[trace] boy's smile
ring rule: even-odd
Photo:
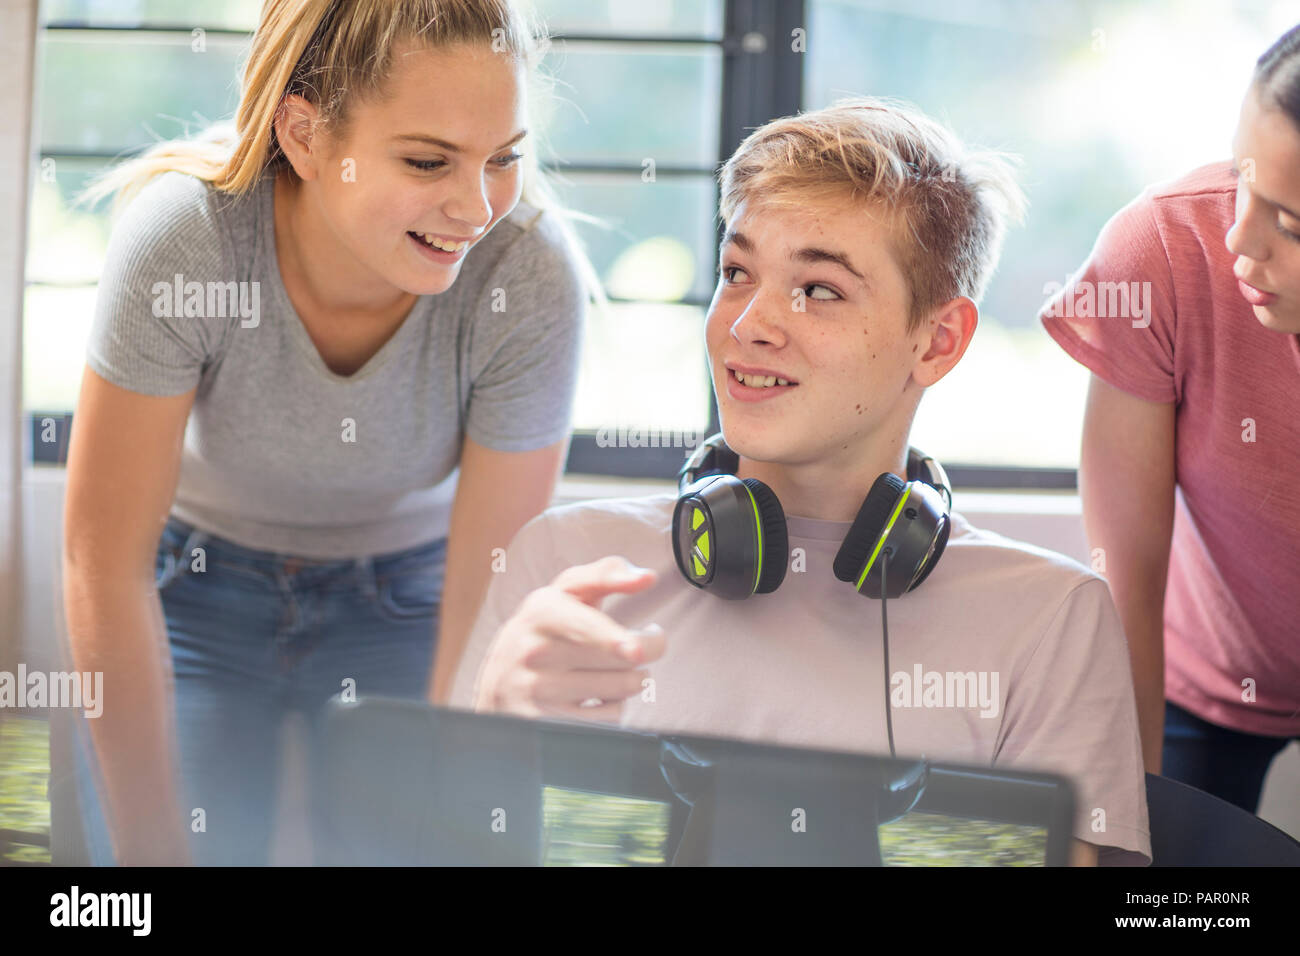
[[[739,401],[747,402],[762,401],[788,392],[799,384],[789,374],[778,370],[760,368],[733,363],[724,363],[730,374],[728,378],[728,393]]]

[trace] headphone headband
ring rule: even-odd
[[[710,437],[697,446],[678,472],[678,486],[680,491],[698,479],[702,474],[716,472],[734,474],[739,464],[739,456],[727,446],[721,432]]]
[[[739,464],[739,455],[726,445],[723,434],[719,432],[707,439],[694,450],[678,473],[679,493],[703,475],[711,473],[735,474]],[[951,511],[952,495],[950,482],[941,464],[935,459],[913,446],[908,446],[907,475],[909,481],[922,481],[937,490],[944,497],[947,508]]]
[[[907,473],[909,481],[922,481],[943,495],[948,512],[952,510],[952,498],[951,485],[946,472],[938,461],[913,446],[909,446],[908,453]]]

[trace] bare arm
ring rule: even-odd
[[[1076,839],[1071,839],[1070,846],[1070,856],[1069,865],[1073,867],[1096,867],[1098,859],[1098,849],[1095,845]]]
[[[101,717],[87,721],[103,774],[103,801],[118,861],[122,865],[164,865],[190,862],[177,787],[170,669],[161,603],[154,585],[154,556],[178,481],[181,443],[195,391],[172,397],[148,397],[117,387],[86,368],[69,449],[64,517],[64,599],[72,654],[77,670],[103,672],[105,705]]]
[[[1145,767],[1151,773],[1160,773],[1164,710],[1163,610],[1174,513],[1175,463],[1175,405],[1149,402],[1130,395],[1093,375],[1086,407],[1079,479],[1085,527],[1090,547],[1103,549],[1106,577],[1127,636]]]
[[[549,505],[566,455],[568,439],[535,451],[517,453],[493,451],[465,437],[457,489],[451,517],[435,665],[429,688],[429,699],[440,706],[446,703],[452,691],[455,673],[487,588],[494,549],[505,550],[520,528]]]

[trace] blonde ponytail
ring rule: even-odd
[[[299,94],[317,106],[321,126],[342,137],[355,104],[384,90],[398,47],[412,42],[432,49],[462,43],[489,43],[525,65],[530,79],[537,79],[541,48],[536,39],[541,25],[518,10],[513,0],[266,0],[241,75],[241,95],[234,120],[214,124],[196,138],[160,142],[138,157],[108,169],[83,190],[76,204],[93,204],[112,194],[114,215],[154,177],[176,170],[212,184],[218,191],[237,196],[250,191],[270,167],[290,167],[275,138],[274,123],[286,95]],[[569,219],[597,220],[568,211],[559,203],[533,148],[523,159],[523,200],[534,207],[554,212],[592,299],[604,305],[603,287]]]

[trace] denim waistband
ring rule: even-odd
[[[189,555],[194,548],[202,548],[213,558],[227,564],[235,564],[265,572],[270,575],[285,574],[307,576],[314,572],[328,574],[355,567],[381,576],[399,571],[407,567],[438,560],[446,548],[447,541],[445,537],[399,551],[348,558],[321,559],[250,548],[212,534],[173,516],[169,517],[160,539],[160,549],[178,555]]]

